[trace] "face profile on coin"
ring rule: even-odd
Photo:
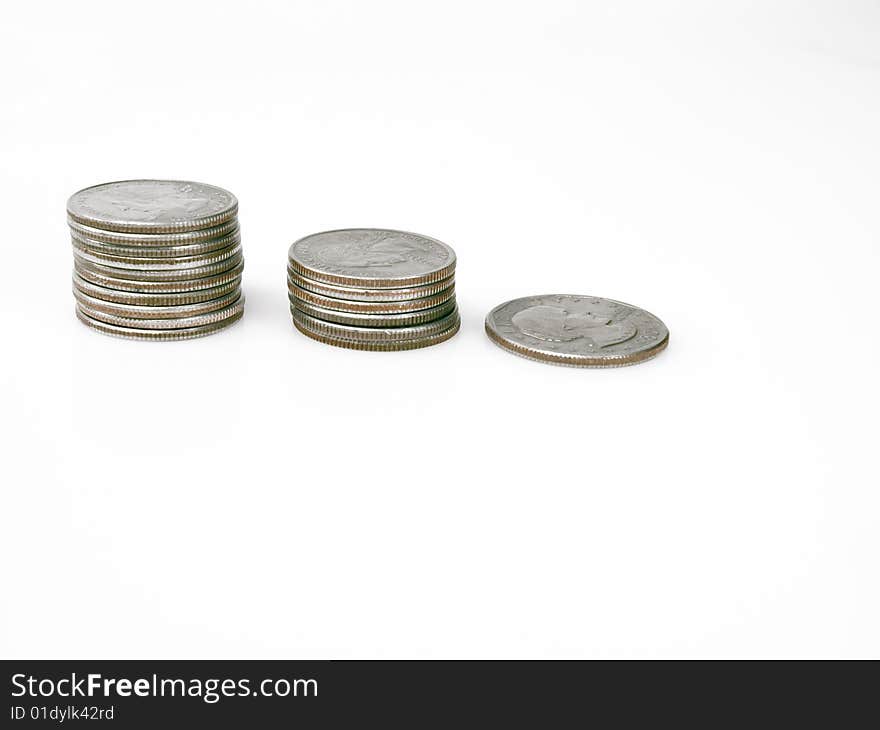
[[[419,286],[446,279],[453,273],[456,261],[454,251],[440,241],[414,233],[387,229],[363,229],[334,230],[312,235],[296,241],[289,249],[289,263],[294,272],[311,280],[351,286],[377,288]]]
[[[661,320],[646,311],[618,301],[598,297],[554,294],[519,298],[497,306],[486,316],[485,329],[490,339],[504,349],[527,358],[549,363],[579,367],[615,367],[646,361],[661,352],[668,344],[668,330]]]

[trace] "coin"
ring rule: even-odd
[[[241,319],[244,311],[240,311],[235,315],[222,321],[203,326],[168,330],[152,330],[117,326],[109,324],[90,318],[77,308],[76,315],[82,322],[91,328],[104,334],[125,339],[165,341],[192,339],[212,334],[228,327]]]
[[[74,240],[73,245],[74,256],[88,262],[129,270],[159,271],[164,270],[183,270],[214,265],[241,254],[241,244],[234,244],[223,249],[195,256],[154,258],[146,257],[128,257],[92,252]]]
[[[79,311],[91,319],[115,326],[151,330],[180,329],[188,329],[216,323],[234,317],[243,311],[244,299],[239,295],[238,299],[232,304],[218,310],[198,315],[176,318],[154,319],[124,317],[99,310],[78,301],[76,305]]]
[[[337,311],[353,313],[390,314],[420,311],[438,306],[447,302],[454,298],[455,294],[453,287],[433,296],[404,301],[382,302],[348,301],[321,296],[301,288],[288,280],[288,292],[292,300],[301,301],[311,305]]]
[[[419,286],[447,279],[453,274],[456,262],[455,253],[450,247],[434,239],[414,233],[384,229],[342,229],[310,235],[295,242],[289,249],[289,265],[299,275],[313,280],[336,285],[375,289]]]
[[[401,288],[372,289],[361,287],[355,287],[335,286],[312,280],[298,274],[295,270],[288,266],[288,281],[293,284],[314,294],[331,298],[352,301],[390,302],[417,299],[437,295],[453,287],[455,282],[454,276],[426,285]]]
[[[224,272],[189,279],[173,280],[146,281],[135,279],[122,278],[106,272],[75,261],[74,268],[76,275],[90,283],[123,292],[138,294],[154,293],[159,294],[189,293],[224,285],[236,279],[240,280],[244,268],[243,261],[239,261],[236,265]]]
[[[110,231],[82,224],[69,217],[67,221],[72,233],[90,240],[116,245],[143,248],[184,245],[193,244],[223,237],[239,231],[239,223],[235,217],[223,223],[213,227],[198,230],[175,233],[135,233]]]
[[[242,292],[236,289],[227,294],[215,299],[195,303],[164,305],[151,304],[147,305],[135,305],[110,302],[83,293],[74,286],[74,295],[77,301],[88,309],[114,316],[135,319],[179,319],[221,310],[239,300]]]
[[[83,189],[72,195],[68,201],[67,208],[70,218],[79,223],[96,228],[113,231],[139,233],[173,233],[197,230],[217,226],[237,216],[238,203],[235,196],[221,188],[196,182],[167,180],[128,180],[102,184]]]
[[[214,264],[190,268],[167,270],[157,270],[129,269],[101,264],[84,259],[81,255],[74,251],[75,265],[78,271],[83,270],[92,271],[105,276],[118,279],[128,279],[139,283],[150,282],[190,281],[220,274],[236,268],[243,263],[241,253]]]
[[[455,308],[450,314],[430,322],[417,325],[383,328],[353,326],[327,322],[309,315],[299,310],[293,309],[292,316],[304,328],[323,336],[361,342],[382,342],[387,343],[419,339],[436,335],[447,331],[460,321],[458,312]]]
[[[486,318],[485,329],[490,339],[501,347],[518,355],[543,362],[579,367],[614,367],[638,363],[653,357],[668,345],[668,330],[661,320],[646,311],[618,301],[589,296],[555,294],[526,297],[503,303],[490,311]]]
[[[159,292],[129,292],[117,290],[94,284],[83,279],[76,271],[73,275],[73,285],[76,290],[88,296],[97,298],[103,301],[136,306],[179,306],[198,303],[216,299],[236,290],[241,285],[241,275],[237,276],[228,282],[217,286],[190,291],[165,293]]]
[[[339,312],[310,305],[301,301],[294,301],[291,297],[291,311],[295,309],[313,317],[329,322],[364,327],[392,327],[411,326],[431,322],[452,312],[457,306],[454,298],[443,304],[432,308],[410,313],[388,314],[383,315]]]
[[[71,230],[71,236],[74,246],[88,252],[103,255],[151,259],[155,258],[197,256],[227,248],[241,242],[240,234],[237,229],[226,235],[204,241],[176,245],[154,246],[144,246],[140,245],[124,246],[118,243],[110,243],[90,238],[77,231]]]
[[[383,341],[375,342],[366,342],[328,336],[312,330],[305,325],[300,318],[294,315],[293,320],[295,327],[306,336],[323,343],[342,348],[371,351],[398,351],[422,348],[432,346],[443,342],[454,336],[460,328],[460,321],[456,320],[451,328],[441,333],[422,338],[407,340],[387,342]]]

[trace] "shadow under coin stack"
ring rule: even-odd
[[[235,196],[219,187],[192,182],[156,180],[133,180],[103,184],[81,190],[70,197],[67,207],[74,257],[73,287],[77,316],[83,323],[105,334],[134,339],[161,340],[189,339],[214,333],[238,321],[243,316],[244,298],[241,291],[243,260]]]
[[[460,323],[454,290],[455,253],[449,246],[428,237],[402,231],[375,229],[346,229],[315,234],[299,240],[290,247],[287,268],[290,305],[294,326],[306,336],[330,345],[358,350],[391,351],[414,349],[434,345],[449,339],[459,331]]]

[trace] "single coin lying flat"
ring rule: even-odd
[[[526,297],[506,302],[492,309],[486,317],[485,327],[488,337],[499,346],[517,355],[542,362],[577,367],[618,367],[642,362],[655,356],[667,347],[669,336],[668,330],[660,319],[646,311],[625,303],[600,297],[552,294]]]

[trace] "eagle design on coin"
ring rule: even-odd
[[[358,234],[345,241],[325,247],[319,254],[319,259],[328,264],[356,268],[384,267],[405,262],[426,256],[426,251],[414,241],[409,241],[389,232],[378,230]]]

